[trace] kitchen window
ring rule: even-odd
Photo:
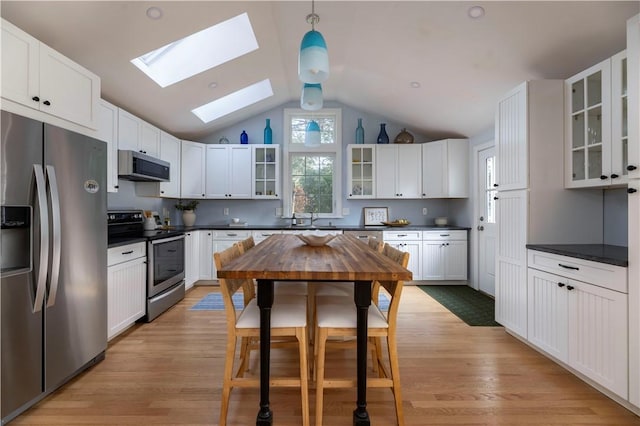
[[[296,217],[305,217],[332,218],[341,217],[342,207],[341,199],[342,195],[341,190],[341,145],[341,109],[325,109],[313,113],[300,109],[285,109],[284,116],[285,141],[284,145],[283,186],[283,215],[290,218],[295,211]],[[319,124],[321,131],[321,145],[310,147],[304,145],[305,133],[307,125],[312,119]]]

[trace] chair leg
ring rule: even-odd
[[[305,327],[296,329],[299,346],[300,370],[300,384],[301,390],[302,412],[303,426],[309,426],[309,406],[308,383],[308,368],[307,337],[308,329]]]
[[[386,377],[385,370],[383,366],[382,351],[382,347],[381,338],[379,337],[374,337],[374,343],[376,354],[376,359],[375,361],[379,377],[383,378]]]
[[[398,355],[395,335],[389,335],[387,338],[387,343],[389,354],[390,367],[393,384],[393,390],[398,426],[404,426],[404,418],[402,404],[402,398],[400,381]]]
[[[219,421],[220,426],[225,426],[227,417],[231,388],[231,384],[233,371],[233,367],[236,349],[236,336],[229,336],[227,339],[227,343],[225,365],[223,376],[223,386],[221,398],[220,423]]]
[[[316,351],[315,361],[316,385],[316,417],[315,426],[322,426],[323,408],[323,393],[324,379],[325,357],[327,334],[328,334],[326,329],[316,327],[315,341],[316,347],[314,348]]]
[[[250,356],[251,337],[242,337],[241,341],[240,358],[240,365],[236,374],[236,377],[243,377],[248,367],[249,360]]]

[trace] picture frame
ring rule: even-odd
[[[377,225],[381,226],[388,221],[388,207],[363,207],[364,219],[364,226]]]

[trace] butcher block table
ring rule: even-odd
[[[222,268],[217,271],[217,277],[230,279],[245,278],[256,279],[258,284],[257,301],[260,311],[260,407],[255,425],[271,425],[273,421],[273,414],[269,404],[270,352],[270,318],[274,295],[274,281],[347,281],[354,282],[354,301],[357,308],[357,406],[353,414],[353,425],[371,425],[366,403],[368,310],[371,302],[371,283],[376,280],[408,281],[412,279],[412,273],[371,248],[365,243],[349,235],[338,235],[325,246],[307,246],[296,235],[276,234],[268,238]]]

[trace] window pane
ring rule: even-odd
[[[323,155],[313,154],[305,155],[297,154],[292,156],[292,173],[291,180],[293,191],[292,195],[293,203],[293,211],[296,213],[333,213],[333,191],[334,157],[329,155]]]
[[[298,116],[291,119],[291,144],[297,144],[304,145],[306,128],[309,121],[313,120],[317,122],[320,128],[321,134],[321,144],[331,144],[335,143],[336,137],[336,122],[334,117],[304,116]]]

